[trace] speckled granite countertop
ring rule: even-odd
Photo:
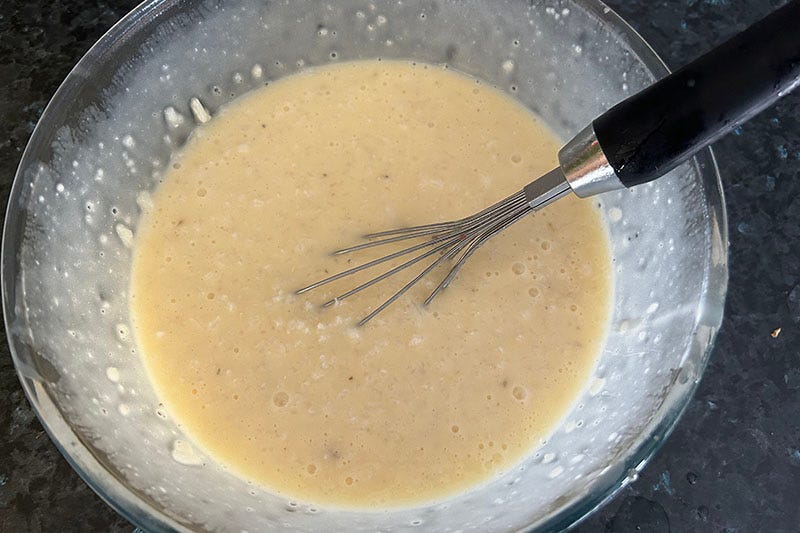
[[[725,320],[706,374],[680,425],[638,480],[578,527],[578,531],[797,531],[800,526],[800,202],[800,95],[798,91],[738,130],[715,147],[725,186],[730,220],[731,273]],[[76,61],[103,32],[137,3],[130,0],[63,0],[57,4],[40,0],[6,0],[0,7],[0,193],[4,207],[17,164],[29,136],[48,99]],[[133,527],[103,503],[68,466],[35,419],[18,382],[4,341],[0,358],[0,531],[131,531]],[[608,4],[630,22],[672,67],[680,65],[784,3],[777,0],[608,0]]]

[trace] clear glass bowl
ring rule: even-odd
[[[725,213],[717,168],[709,149],[656,183],[595,198],[603,211],[613,247],[615,283],[613,317],[598,365],[582,396],[547,440],[514,468],[464,494],[416,508],[355,512],[290,501],[234,476],[193,446],[163,409],[148,382],[129,329],[127,294],[131,245],[145,193],[154,189],[174,150],[181,146],[197,123],[243,92],[309,65],[362,58],[408,58],[447,65],[497,85],[528,106],[566,139],[611,105],[668,72],[662,62],[631,28],[599,1],[449,0],[232,1],[226,2],[146,1],[111,29],[74,68],[47,107],[27,147],[13,186],[3,238],[2,274],[5,320],[14,361],[24,388],[44,427],[82,478],[116,510],[146,530],[264,530],[289,527],[298,530],[403,530],[418,527],[443,531],[557,530],[574,524],[632,480],[675,425],[703,371],[721,318],[727,282]]]

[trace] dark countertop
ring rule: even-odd
[[[800,90],[714,146],[726,189],[730,227],[730,283],[724,323],[703,381],[678,426],[638,480],[582,524],[577,531],[798,531],[800,520]],[[45,104],[76,61],[102,33],[136,4],[135,0],[65,0],[57,4],[38,0],[6,0],[0,7],[0,199],[4,207],[19,157]],[[5,341],[0,356],[0,531],[130,531],[134,528],[103,503],[73,472],[42,430],[19,386]],[[645,38],[671,67],[679,66],[785,2],[776,0],[607,0]]]

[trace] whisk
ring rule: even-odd
[[[800,82],[800,33],[796,29],[800,23],[800,0],[794,0],[723,44],[672,74],[613,107],[583,129],[558,152],[559,166],[528,184],[521,190],[477,213],[455,221],[440,222],[367,234],[367,242],[336,251],[334,255],[348,254],[369,248],[417,240],[415,244],[341,272],[297,290],[297,295],[390,261],[413,254],[411,258],[324,303],[328,307],[426,260],[429,264],[399,290],[357,323],[361,327],[393,303],[426,276],[438,268],[451,265],[444,277],[424,301],[426,306],[450,284],[469,258],[488,240],[530,213],[543,208],[570,193],[583,198],[652,181],[676,167],[795,88]]]

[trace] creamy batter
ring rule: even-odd
[[[299,297],[293,290],[387,250],[332,258],[331,250],[354,243],[363,232],[462,217],[494,203],[556,165],[557,139],[525,109],[495,89],[440,67],[398,62],[363,61],[313,69],[278,81],[235,101],[197,131],[166,174],[139,226],[133,267],[132,309],[138,342],[152,378],[167,408],[201,447],[241,475],[287,496],[320,504],[359,508],[405,505],[446,497],[489,479],[530,453],[568,411],[592,370],[606,328],[610,293],[609,252],[599,216],[590,203],[569,197],[517,223],[480,249],[448,289],[427,309],[419,305],[445,272],[430,277],[362,329],[353,324],[416,274],[395,278],[325,310],[317,305],[367,278],[350,278]]]

